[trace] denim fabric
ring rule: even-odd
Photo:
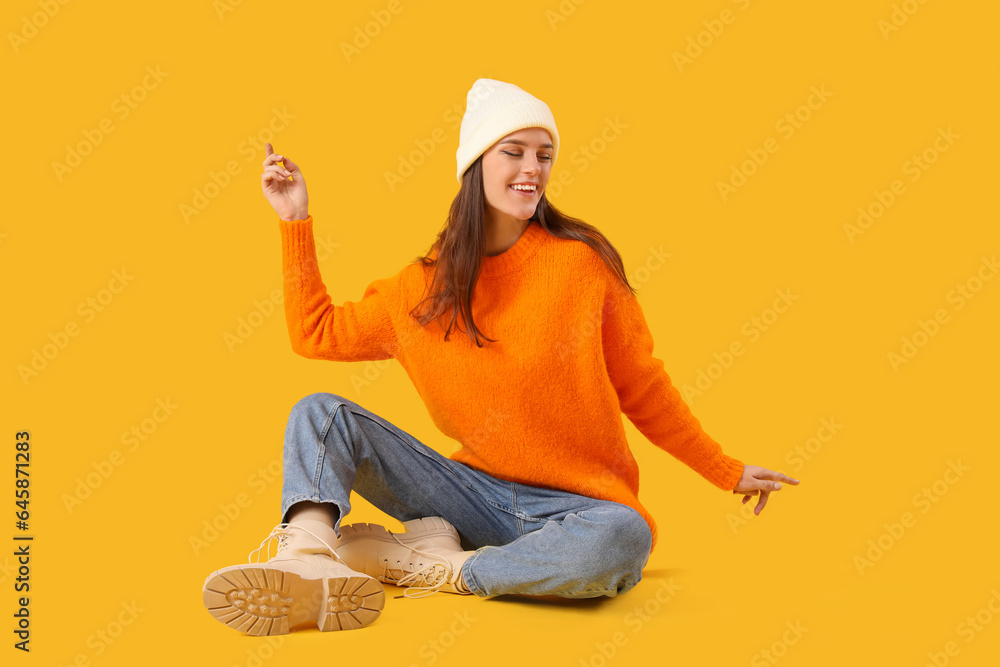
[[[336,505],[336,531],[349,512],[351,489],[387,514],[401,521],[440,515],[456,527],[464,549],[476,552],[463,564],[464,581],[474,594],[486,598],[504,594],[549,595],[571,598],[613,596],[628,591],[638,583],[652,547],[649,526],[637,511],[623,504],[502,480],[447,458],[384,419],[348,399],[329,393],[314,393],[302,399],[292,409],[286,431],[283,459],[284,473],[281,511],[283,522],[291,505],[306,500]]]

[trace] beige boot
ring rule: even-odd
[[[471,595],[462,577],[462,566],[475,551],[462,551],[457,530],[442,517],[426,517],[403,522],[405,533],[392,533],[380,525],[360,523],[342,526],[338,554],[351,568],[372,576],[383,582],[412,588],[404,593],[407,597],[422,597],[441,591]]]
[[[250,564],[225,567],[209,575],[204,584],[203,595],[205,606],[216,619],[232,628],[249,635],[260,636],[286,634],[292,628],[305,623],[315,624],[323,631],[361,628],[375,621],[384,605],[384,588],[375,578],[352,570],[334,551],[338,537],[332,528],[317,520],[302,520],[293,523],[279,524],[250,557]],[[270,554],[270,540],[276,537],[279,543],[276,555],[263,563],[255,562],[253,556],[260,553],[266,543]]]

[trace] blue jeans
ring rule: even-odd
[[[461,570],[467,586],[477,596],[488,598],[504,594],[549,595],[570,598],[613,596],[628,591],[638,583],[652,547],[649,526],[637,511],[623,504],[499,479],[443,456],[394,425],[346,398],[328,393],[314,393],[302,399],[292,409],[286,430],[283,463],[282,522],[293,504],[304,500],[335,505],[335,531],[350,510],[350,493],[352,489],[382,511],[400,521],[440,515],[457,528],[464,550],[475,551]]]

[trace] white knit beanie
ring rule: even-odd
[[[559,148],[559,138],[553,115],[546,104],[515,85],[492,79],[482,78],[475,81],[467,96],[467,106],[461,123],[459,147],[456,152],[458,181],[462,182],[463,174],[473,162],[496,142],[515,131],[531,127],[541,127],[551,134],[553,146],[551,163],[555,162]]]

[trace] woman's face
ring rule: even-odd
[[[541,128],[533,127],[520,130],[508,135],[489,148],[483,155],[482,162],[484,188],[487,205],[487,217],[498,223],[506,215],[522,221],[531,218],[549,179],[553,149],[551,137],[548,131]],[[513,189],[514,184],[526,184],[524,189]]]

